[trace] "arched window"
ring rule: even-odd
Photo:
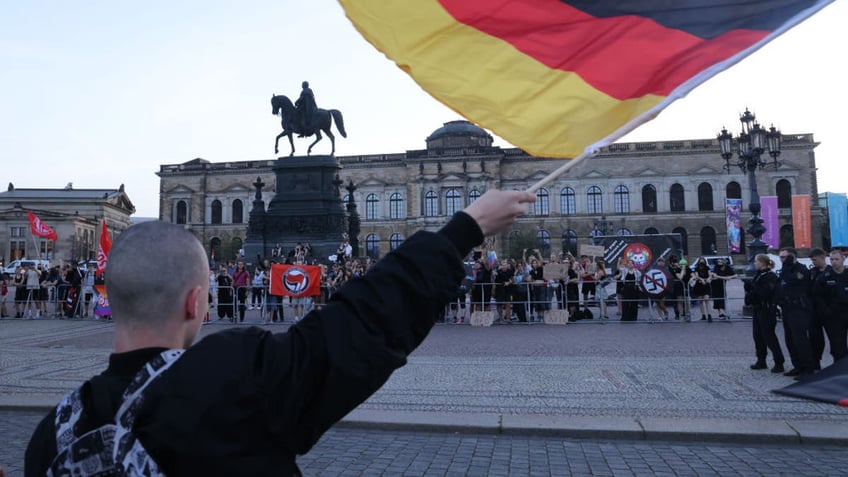
[[[372,193],[367,195],[366,200],[366,220],[373,220],[377,218],[378,214],[379,199],[378,199],[377,195]]]
[[[575,191],[570,187],[566,187],[561,190],[561,202],[560,207],[562,215],[573,215],[576,213],[575,196]]]
[[[462,209],[462,195],[458,189],[452,188],[446,191],[445,199],[446,211],[446,215],[451,216]]]
[[[677,227],[672,230],[672,233],[679,234],[681,239],[681,246],[684,255],[689,255],[688,248],[688,234],[685,228],[681,227]]]
[[[428,217],[433,217],[439,215],[438,198],[436,192],[432,191],[428,191],[425,195],[424,207],[425,205],[424,215]]]
[[[244,213],[242,200],[236,198],[232,203],[232,223],[239,224],[243,223],[243,213]]]
[[[366,238],[366,256],[373,258],[379,258],[379,237],[375,234],[369,234]]]
[[[698,185],[698,197],[699,211],[714,211],[713,198],[713,191],[712,186],[708,183],[704,182]]]
[[[740,199],[742,198],[741,191],[741,187],[739,183],[734,181],[732,181],[727,184],[726,189],[726,198],[733,198]]]
[[[779,232],[779,248],[788,247],[794,247],[794,228],[792,224],[786,224],[781,226]]]
[[[701,228],[701,255],[713,255],[718,253],[716,241],[716,234],[715,229],[709,226]]]
[[[670,210],[673,212],[680,212],[685,211],[685,204],[684,189],[682,185],[676,183],[671,186],[670,191]]]
[[[648,213],[657,213],[657,192],[655,186],[649,184],[642,187],[642,208],[643,212]]]
[[[393,193],[390,197],[390,219],[401,219],[405,217],[405,206],[403,196],[399,193]]]
[[[627,228],[621,228],[616,231],[616,235],[619,236],[628,236],[633,235],[632,231],[631,231]]]
[[[550,256],[551,243],[550,236],[549,232],[541,228],[537,233],[536,237],[536,241],[537,247],[542,256],[542,257]]]
[[[782,179],[777,182],[776,187],[776,192],[778,200],[778,208],[791,208],[791,203],[792,187],[790,182],[786,179]]]
[[[574,256],[577,256],[578,252],[578,238],[577,234],[574,230],[568,229],[562,232],[562,247],[563,253],[570,253]]]
[[[398,248],[404,240],[402,235],[399,233],[393,233],[390,238],[390,250],[392,251]]]
[[[187,224],[187,205],[185,201],[181,200],[176,203],[176,224]]]
[[[342,198],[342,204],[345,205],[349,202],[350,196],[350,194],[345,194]]]
[[[211,224],[222,224],[222,203],[217,199],[212,201],[211,206]]]
[[[481,192],[478,189],[474,188],[469,193],[469,204],[470,204],[477,200],[481,196]]]
[[[616,213],[629,213],[630,209],[629,194],[629,190],[625,185],[620,185],[615,188],[614,193],[614,208]]]
[[[545,216],[549,215],[549,194],[548,189],[542,188],[536,191],[536,201],[533,205],[534,215],[541,215]]]
[[[602,196],[602,191],[600,187],[596,186],[592,186],[587,189],[587,212],[590,214],[595,214],[595,215],[603,213]]]
[[[645,229],[644,234],[648,235],[652,235],[659,234],[659,230],[654,227],[649,227]]]

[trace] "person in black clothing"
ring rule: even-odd
[[[217,311],[219,319],[228,318],[234,322],[234,316],[235,304],[233,288],[233,281],[225,265],[221,265],[218,274],[216,278],[218,298]]]
[[[827,296],[827,288],[825,276],[832,272],[832,267],[826,262],[827,254],[823,249],[815,248],[810,250],[808,257],[813,265],[810,269],[810,295],[813,309],[809,332],[814,364],[814,369],[821,369],[821,361],[825,347],[825,329],[832,313],[830,301]],[[831,343],[831,351],[833,351],[833,343]],[[828,332],[828,337],[832,336]]]
[[[668,271],[671,277],[672,283],[669,295],[669,300],[674,312],[676,320],[680,320],[682,300],[684,296],[684,285],[682,278],[683,266],[685,266],[685,261],[679,261],[676,256],[671,256],[668,267]]]
[[[716,264],[715,269],[711,275],[710,282],[710,293],[713,303],[713,307],[718,313],[718,317],[725,320],[731,319],[725,313],[726,307],[726,285],[728,280],[738,278],[732,267],[722,259],[718,259]]]
[[[637,321],[638,315],[639,283],[641,279],[641,273],[635,268],[635,264],[633,260],[627,260],[626,267],[620,271],[620,275],[618,279],[622,282],[622,312],[621,321]]]
[[[712,323],[712,318],[710,314],[709,307],[711,272],[704,257],[700,257],[697,261],[689,282],[692,297],[699,301],[699,307],[701,314],[701,319]]]
[[[82,414],[75,432],[86,432],[112,421],[130,380],[147,363],[166,349],[187,349],[179,359],[144,390],[143,403],[135,413],[133,433],[165,475],[173,476],[250,475],[301,475],[294,456],[306,453],[333,424],[374,393],[426,337],[438,312],[454,294],[464,274],[462,258],[486,236],[505,230],[536,196],[529,192],[491,190],[456,215],[437,233],[419,231],[386,256],[363,278],[352,280],[332,296],[329,303],[283,333],[275,334],[256,327],[239,327],[212,334],[192,346],[208,308],[207,257],[199,241],[179,225],[148,221],[129,228],[118,237],[111,250],[107,271],[109,296],[115,319],[115,348],[105,372],[89,380],[82,388]],[[54,411],[39,423],[26,450],[25,476],[43,476],[57,455]]]
[[[774,295],[778,278],[776,274],[772,271],[774,264],[767,254],[758,254],[755,258],[756,275],[749,281],[745,282],[745,303],[753,308],[752,330],[757,361],[749,367],[754,370],[767,369],[766,361],[768,350],[771,351],[774,364],[772,373],[783,373],[785,359],[775,332],[777,313]]]
[[[812,306],[810,295],[810,272],[806,267],[796,261],[797,253],[795,249],[790,247],[780,249],[780,257],[783,263],[780,273],[775,295],[782,314],[785,340],[794,368],[785,373],[786,376],[801,377],[813,374],[814,366],[812,351],[809,334]]]
[[[845,254],[841,249],[833,249],[830,253],[831,266],[830,270],[826,272],[824,277],[827,290],[825,299],[829,305],[825,315],[825,328],[827,333],[832,355],[835,362],[848,356],[848,274],[844,266]]]

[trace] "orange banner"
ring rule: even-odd
[[[811,199],[809,195],[792,195],[792,215],[794,239],[794,244],[795,248],[811,248],[812,244],[811,231]]]

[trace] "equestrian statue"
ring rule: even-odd
[[[315,140],[309,147],[307,152],[309,156],[314,145],[322,139],[322,131],[330,138],[332,145],[331,157],[335,153],[335,138],[331,131],[333,121],[342,137],[346,137],[346,133],[341,112],[335,109],[327,110],[317,108],[313,93],[306,80],[302,84],[302,91],[297,101],[293,104],[289,98],[283,95],[271,95],[272,114],[281,116],[281,123],[283,131],[276,137],[275,146],[275,154],[278,153],[278,144],[281,137],[288,136],[291,148],[290,157],[294,155],[295,150],[292,135],[296,134],[301,137],[317,136]]]

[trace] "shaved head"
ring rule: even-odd
[[[106,272],[106,282],[109,300],[116,322],[159,323],[179,313],[189,290],[196,286],[208,285],[208,267],[204,251],[199,241],[183,227],[159,221],[150,221],[131,226],[117,238],[109,254]]]

